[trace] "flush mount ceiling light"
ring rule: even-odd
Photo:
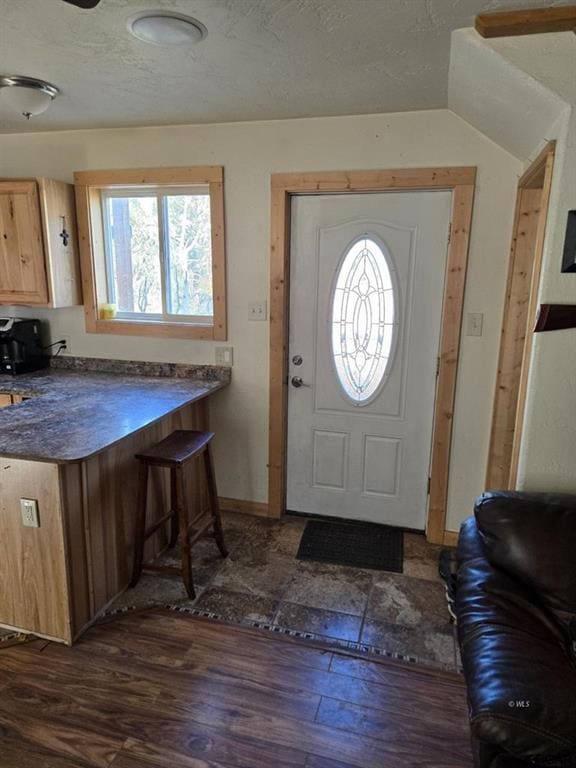
[[[0,76],[0,97],[2,102],[28,119],[33,116],[41,114],[47,110],[53,100],[59,94],[59,89],[47,82],[30,77],[12,76]]]
[[[128,29],[133,36],[144,42],[160,46],[172,46],[196,44],[203,40],[207,34],[207,29],[202,23],[191,17],[177,13],[157,11],[147,11],[128,18],[127,25]]]

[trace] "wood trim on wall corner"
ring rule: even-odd
[[[555,141],[548,144],[518,180],[516,204],[510,251],[505,303],[503,313],[498,366],[494,394],[491,431],[487,463],[485,484],[487,489],[507,489],[516,487],[519,455],[521,445],[530,357],[536,313],[549,199],[555,151]]]
[[[530,362],[533,340],[532,323],[535,322],[538,305],[538,297],[550,198],[554,164],[556,142],[551,141],[536,160],[534,164],[540,163],[543,167],[542,196],[540,202],[540,215],[536,234],[535,251],[528,306],[528,321],[529,325],[524,344],[523,358],[520,376],[518,401],[516,412],[513,443],[508,488],[516,488],[518,473],[521,444],[524,424]]]
[[[427,529],[428,541],[440,544],[444,543],[449,465],[466,271],[475,185],[476,167],[448,167],[444,168],[415,168],[375,171],[309,172],[272,175],[271,184],[270,339],[269,444],[269,516],[278,518],[285,512],[286,478],[287,375],[290,256],[290,200],[293,195],[313,194],[364,193],[412,189],[417,190],[443,189],[452,191],[452,232],[448,248],[447,274],[445,283],[439,366],[434,421],[431,466],[431,481]]]

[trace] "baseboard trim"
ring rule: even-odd
[[[270,514],[268,503],[223,497],[219,497],[219,502],[220,508],[224,511],[253,515],[261,517],[274,517],[274,515]]]

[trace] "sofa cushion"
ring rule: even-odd
[[[456,601],[459,640],[467,685],[472,731],[477,739],[497,746],[512,757],[539,765],[556,764],[548,761],[571,760],[576,753],[576,665],[572,656],[567,632],[544,606],[539,604],[531,590],[511,575],[493,567],[484,555],[474,519],[469,519],[462,527],[458,552],[460,563]]]
[[[576,496],[565,494],[525,493],[505,491],[483,493],[475,502],[475,515],[487,558],[495,566],[514,576],[533,589],[546,604],[555,609],[576,614]]]

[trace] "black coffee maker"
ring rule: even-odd
[[[48,358],[43,351],[40,334],[40,322],[34,319],[6,318],[0,318],[0,373],[18,374],[38,370],[47,366]]]

